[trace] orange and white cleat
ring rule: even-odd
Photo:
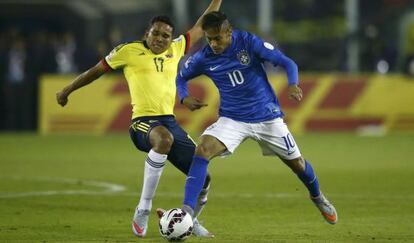
[[[311,199],[315,205],[320,211],[322,215],[327,222],[331,224],[336,224],[338,220],[338,216],[335,208],[326,198],[322,193],[317,197],[313,198],[312,196]]]
[[[132,223],[132,230],[135,236],[142,238],[146,236],[148,225],[148,220],[150,212],[149,210],[140,210],[136,209],[136,211],[135,211]]]

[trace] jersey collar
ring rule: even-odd
[[[153,53],[151,49],[149,47],[145,39],[143,42],[144,47],[150,51],[153,55],[165,55],[168,51],[168,50],[171,46],[170,44],[169,48],[163,52],[159,54],[157,54]]]
[[[145,39],[143,42],[144,47],[148,49],[149,51],[150,49]]]

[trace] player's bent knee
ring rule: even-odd
[[[171,134],[167,135],[169,136],[163,136],[160,141],[160,146],[166,147],[170,148],[172,145],[174,141],[174,140]]]
[[[195,153],[195,155],[202,157],[208,160],[210,160],[214,158],[216,156],[220,155],[225,149],[224,145],[221,145],[219,141],[217,139],[217,143],[216,141],[201,142],[197,147]]]
[[[195,155],[205,158],[209,160],[212,156],[213,152],[212,147],[202,143],[197,146],[195,153]]]
[[[156,152],[164,154],[168,154],[173,144],[174,140],[173,136],[167,129],[163,128],[164,129],[160,129],[153,134],[151,134],[151,142],[153,146],[153,148]]]
[[[286,160],[285,163],[290,167],[293,172],[297,173],[301,173],[305,171],[305,163],[303,158],[301,157],[296,158],[291,160]]]
[[[170,150],[174,141],[172,137],[162,137],[158,142],[158,143],[156,147],[157,147],[161,150],[165,151],[165,153],[168,153]]]

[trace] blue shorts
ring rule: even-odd
[[[192,162],[193,157],[196,145],[190,137],[177,123],[174,116],[170,115],[165,116],[151,116],[134,118],[129,130],[130,136],[137,149],[141,151],[148,152],[150,151],[152,147],[150,143],[149,136],[151,129],[157,126],[163,126],[168,129],[175,139],[168,155],[168,160],[178,169],[187,175]]]

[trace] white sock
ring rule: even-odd
[[[144,178],[143,189],[142,189],[140,201],[137,207],[137,209],[147,210],[151,210],[152,204],[152,200],[155,195],[155,192],[159,182],[167,157],[167,155],[158,153],[152,150],[150,150],[147,157],[145,161]]]

